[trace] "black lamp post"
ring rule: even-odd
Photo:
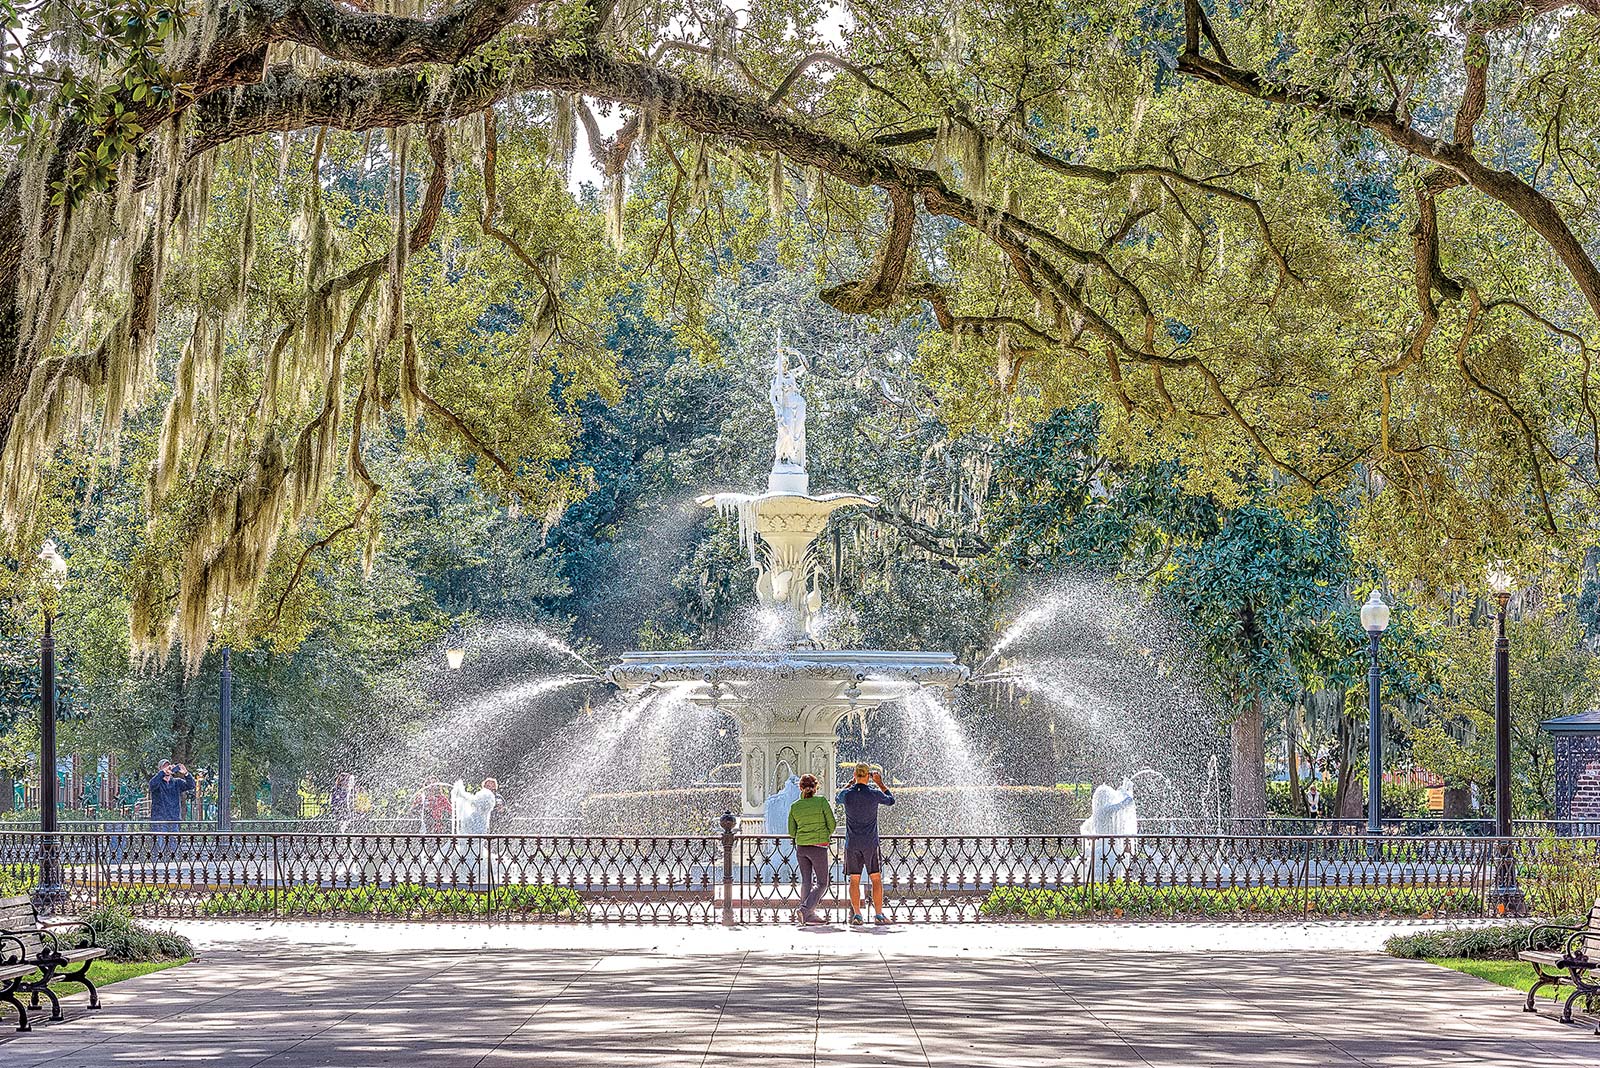
[[[219,720],[217,780],[217,827],[220,832],[231,831],[231,776],[232,692],[231,647],[224,646],[221,653],[221,667],[219,681]]]
[[[66,564],[53,541],[46,541],[38,557],[44,569],[43,630],[40,646],[39,724],[40,744],[40,819],[39,880],[34,896],[36,906],[41,913],[51,913],[65,898],[60,860],[56,763],[56,680],[53,623],[55,600],[66,574]]]
[[[1511,752],[1511,723],[1509,693],[1509,644],[1505,629],[1507,606],[1514,584],[1512,576],[1503,563],[1496,562],[1489,567],[1487,581],[1497,603],[1496,632],[1494,652],[1495,764],[1495,835],[1498,840],[1493,903],[1504,912],[1521,915],[1524,910],[1524,896],[1517,883],[1511,839],[1513,831]]]
[[[1378,590],[1373,590],[1360,611],[1361,622],[1369,637],[1369,668],[1368,677],[1369,699],[1369,740],[1368,801],[1367,806],[1369,835],[1376,836],[1381,835],[1381,791],[1382,757],[1381,709],[1380,698],[1381,674],[1379,662],[1379,639],[1389,624],[1390,608],[1382,599]]]

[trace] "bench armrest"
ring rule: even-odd
[[[1591,932],[1584,928],[1576,928],[1566,940],[1563,951],[1564,956],[1570,959],[1586,960],[1585,943]]]
[[[55,929],[77,929],[87,933],[88,939],[87,946],[97,946],[97,933],[91,924],[77,920],[65,920],[41,924],[41,933]]]
[[[26,945],[18,938],[8,933],[0,932],[0,963],[27,963]],[[16,948],[14,961],[5,948],[6,942],[15,943]]]
[[[1524,948],[1528,950],[1534,950],[1538,948],[1536,942],[1541,932],[1550,931],[1565,932],[1561,942],[1570,942],[1572,934],[1581,934],[1586,928],[1579,926],[1548,924],[1540,924],[1535,926],[1529,931]]]

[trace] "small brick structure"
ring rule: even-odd
[[[1557,821],[1600,824],[1600,709],[1545,720],[1540,725],[1553,739],[1555,774],[1555,817]]]

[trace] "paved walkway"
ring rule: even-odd
[[[1392,960],[1371,951],[1394,925],[1157,925],[961,928],[925,927],[886,931],[705,930],[233,923],[182,925],[201,946],[202,958],[181,969],[126,982],[107,991],[105,1010],[89,1014],[80,996],[68,1000],[69,1020],[0,1039],[0,1063],[9,1068],[166,1064],[280,1068],[440,1065],[461,1068],[879,1065],[965,1066],[1301,1066],[1394,1065],[1600,1065],[1600,1039],[1545,1015],[1524,1015],[1516,993],[1422,963]]]

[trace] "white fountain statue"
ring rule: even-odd
[[[1090,816],[1080,824],[1080,834],[1090,841],[1088,861],[1094,880],[1098,882],[1120,875],[1125,868],[1128,856],[1137,845],[1138,824],[1137,807],[1131,779],[1125,778],[1119,788],[1104,784],[1097,785],[1092,795]]]
[[[767,798],[764,804],[766,834],[788,836],[788,817],[793,804],[801,795],[798,775],[790,774],[780,790]]]
[[[793,363],[778,337],[769,392],[775,423],[774,459],[765,492],[706,494],[697,503],[735,514],[756,580],[757,599],[775,617],[775,636],[770,648],[742,651],[629,652],[607,671],[608,680],[627,690],[650,686],[679,688],[691,701],[727,712],[740,724],[742,815],[747,831],[761,833],[767,800],[793,775],[814,774],[824,797],[833,795],[838,763],[836,725],[847,716],[865,717],[883,702],[905,696],[921,686],[951,687],[964,681],[969,673],[949,653],[821,649],[818,624],[824,596],[824,572],[812,550],[833,512],[847,506],[876,506],[875,498],[849,493],[811,495],[806,467],[806,401],[798,386],[805,369],[797,355]]]
[[[773,375],[769,391],[769,400],[773,408],[777,427],[774,462],[768,488],[773,491],[792,489],[803,495],[807,490],[805,421],[806,417],[806,400],[797,383],[806,370],[803,361],[790,369],[780,331],[777,341]]]
[[[489,834],[490,819],[498,800],[496,789],[498,785],[494,779],[484,779],[482,790],[472,791],[467,789],[459,778],[451,787],[452,833],[459,836],[485,836]],[[480,871],[487,867],[488,853],[487,841],[467,845],[461,858],[463,873],[470,881],[477,881]]]

